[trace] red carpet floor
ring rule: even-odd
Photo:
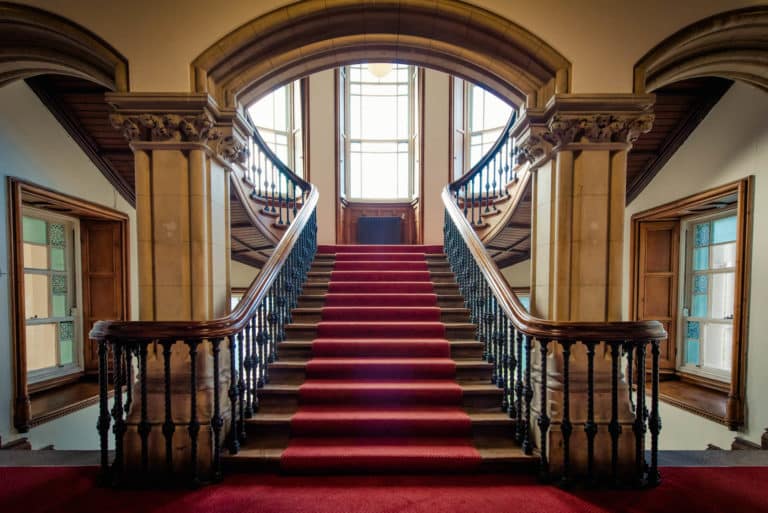
[[[662,468],[664,482],[657,488],[645,491],[568,491],[538,484],[533,477],[516,475],[364,476],[329,477],[325,476],[229,475],[223,483],[196,490],[152,491],[113,490],[95,487],[96,469],[71,467],[28,467],[24,468],[0,468],[0,513],[129,513],[515,513],[768,513],[768,468]]]
[[[318,252],[335,253],[337,261],[330,277],[329,291],[312,347],[313,356],[306,366],[306,381],[300,388],[300,408],[291,420],[291,439],[281,458],[281,469],[291,472],[439,472],[445,470],[464,472],[474,470],[480,464],[480,455],[471,442],[471,421],[462,408],[462,390],[455,381],[456,365],[452,359],[426,260],[426,253],[442,252],[442,248],[435,246],[321,246]]]

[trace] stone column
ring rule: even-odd
[[[603,322],[621,320],[623,245],[627,153],[639,135],[650,130],[653,120],[651,112],[654,97],[647,95],[555,95],[544,110],[527,113],[526,121],[518,130],[522,157],[530,162],[533,170],[532,203],[532,248],[531,313],[540,318],[558,321],[588,321]],[[587,359],[585,345],[574,344],[570,361],[570,419],[573,424],[571,443],[572,472],[584,472],[586,465],[586,437]],[[611,416],[611,368],[610,349],[604,344],[598,344],[595,357],[595,418],[598,428],[595,444],[597,472],[609,470],[611,447],[608,426]],[[563,358],[561,348],[553,342],[548,357],[547,404],[552,423],[547,443],[552,471],[556,472],[562,463],[563,449],[561,431],[563,396]],[[620,384],[620,421],[623,431],[620,441],[620,466],[630,469],[634,461],[634,436],[631,429],[632,413],[622,364]],[[534,418],[540,411],[541,358],[536,350],[532,359],[534,367]]]
[[[245,165],[248,124],[234,112],[220,112],[206,94],[155,95],[147,94],[110,94],[107,99],[116,109],[111,119],[114,127],[123,132],[135,154],[136,212],[139,249],[140,319],[146,321],[210,320],[229,313],[229,181],[233,166]],[[173,437],[173,460],[176,470],[188,472],[191,442],[186,428],[190,418],[191,376],[189,347],[180,341],[173,345],[171,361],[172,417],[177,426]],[[212,442],[211,423],[214,383],[211,343],[204,341],[198,346],[196,396],[199,423],[198,470],[203,478],[210,473]],[[165,384],[163,370],[163,346],[154,343],[148,350],[148,415],[153,427],[149,437],[151,470],[165,470],[165,441],[163,434]],[[125,441],[126,464],[129,470],[139,466],[141,442],[137,432],[141,406],[139,384],[133,382],[134,401],[128,416],[128,429]],[[222,344],[221,368],[227,370],[218,377],[224,416],[229,416],[229,402],[227,398],[229,357],[226,344]]]

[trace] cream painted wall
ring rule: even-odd
[[[761,0],[648,0],[632,2],[619,2],[611,0],[471,0],[475,4],[490,10],[524,27],[548,43],[569,59],[573,67],[573,92],[630,92],[632,88],[632,69],[638,59],[662,40],[686,25],[718,12],[761,3]],[[129,60],[131,89],[135,91],[188,91],[190,87],[190,62],[219,39],[244,23],[275,8],[295,2],[280,0],[228,0],[225,7],[214,7],[206,0],[115,0],[104,10],[102,0],[69,0],[65,2],[48,0],[21,0],[26,4],[37,6],[64,16],[90,29],[121,52]]]
[[[680,198],[755,174],[754,221],[748,340],[747,394],[747,419],[745,428],[739,435],[758,443],[762,433],[768,426],[768,402],[763,398],[768,386],[768,315],[768,239],[762,235],[768,222],[768,94],[746,85],[736,83],[713,109],[696,130],[651,183],[626,210],[624,289],[629,290],[629,220],[633,214]],[[704,449],[708,443],[728,448],[736,434],[719,425],[663,403],[661,412],[664,424],[661,439],[661,449]],[[628,294],[624,295],[624,314],[628,315]]]
[[[423,156],[424,188],[422,192],[424,212],[424,244],[443,244],[444,208],[441,196],[443,189],[448,182],[449,164],[450,153],[449,148],[450,134],[449,129],[449,105],[450,99],[449,78],[447,74],[426,68],[425,75],[424,155]]]
[[[0,209],[3,221],[0,225],[0,337],[0,436],[6,441],[16,436],[12,426],[11,410],[13,374],[11,352],[8,276],[9,268],[8,249],[7,176],[18,177],[63,193],[82,198],[128,213],[130,220],[130,289],[132,318],[138,318],[138,279],[136,251],[135,211],[114,189],[27,86],[22,82],[16,82],[0,89],[0,176],[3,192],[0,198]],[[65,424],[71,428],[78,426],[73,435],[62,435],[59,429],[51,429],[52,424],[33,429],[28,435],[35,448],[52,443],[60,448],[80,446],[90,440],[96,447],[95,414],[84,411],[69,416]],[[58,435],[64,436],[68,441],[62,446],[63,440]]]
[[[510,286],[514,288],[521,287],[519,288],[530,287],[531,281],[531,260],[529,259],[514,265],[509,266],[501,270],[504,277]]]
[[[335,115],[334,92],[335,71],[327,70],[310,76],[309,91],[309,128],[310,150],[309,158],[310,180],[318,189],[320,195],[317,208],[318,244],[335,244],[336,240],[335,187],[335,170],[336,166],[335,139]]]
[[[231,260],[230,263],[230,270],[231,288],[245,288],[249,287],[253,280],[259,273],[259,269],[250,266],[237,261]]]

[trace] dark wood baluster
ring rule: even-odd
[[[515,395],[514,406],[516,431],[515,436],[517,443],[521,444],[524,438],[523,413],[523,396],[524,392],[523,381],[523,372],[522,367],[525,361],[523,357],[523,333],[516,328],[515,342],[516,348],[514,352],[515,356],[515,363],[513,363],[515,384]],[[510,416],[513,413],[511,409]]]
[[[547,452],[547,440],[548,432],[551,421],[548,414],[547,395],[548,369],[547,370],[548,356],[548,344],[550,341],[546,339],[538,339],[540,347],[541,369],[540,399],[539,404],[540,410],[537,421],[540,434],[540,456],[541,476],[544,480],[549,478],[549,462]]]
[[[246,442],[245,419],[245,390],[244,353],[244,336],[243,331],[240,331],[237,336],[238,360],[238,380],[237,384],[238,402],[239,408],[237,414],[239,417],[239,424],[240,430],[237,435],[241,443]],[[235,415],[236,411],[233,411],[233,415]]]
[[[570,439],[572,432],[572,425],[570,417],[570,363],[571,349],[573,342],[568,340],[564,340],[559,342],[562,348],[563,368],[563,408],[561,426],[561,432],[563,440],[563,462],[562,481],[567,484],[570,480],[570,468],[571,464],[570,455]]]
[[[611,478],[614,484],[618,484],[619,479],[618,472],[618,460],[619,440],[622,430],[618,415],[618,399],[619,371],[621,342],[610,342],[611,352],[611,418],[608,428],[611,439]]]
[[[476,203],[475,184],[476,180],[472,178],[471,182],[471,223],[474,227],[478,224],[476,218],[477,209],[476,208]]]
[[[644,441],[646,432],[645,389],[645,364],[646,350],[644,341],[636,342],[636,353],[637,381],[635,389],[636,393],[635,422],[634,420],[633,429],[635,436],[635,460],[636,467],[635,471],[636,475],[637,485],[642,486],[645,480],[644,477],[646,463],[644,453]]]
[[[270,162],[272,172],[270,188],[271,188],[271,207],[270,212],[275,213],[276,211],[275,203],[276,201],[276,169],[274,164]]]
[[[100,463],[101,479],[104,485],[109,482],[109,429],[111,421],[108,404],[108,368],[107,361],[108,343],[106,339],[102,339],[98,341],[98,357],[99,365],[98,369],[99,383],[99,414],[97,422],[97,429],[99,433],[100,443]]]
[[[627,376],[629,395],[629,399],[630,405],[633,411],[636,409],[632,394],[633,388],[633,381],[634,377],[633,366],[633,354],[634,346],[632,341],[627,341],[624,346],[624,351],[627,358]]]
[[[149,463],[148,457],[149,457],[148,439],[152,428],[148,418],[148,410],[147,397],[148,393],[147,386],[147,342],[141,342],[139,350],[139,377],[141,406],[140,411],[141,418],[137,430],[141,440],[141,465],[142,471],[145,475],[148,471]]]
[[[237,344],[236,335],[229,335],[230,370],[230,384],[228,392],[228,396],[231,404],[230,414],[231,418],[230,433],[230,446],[229,448],[230,454],[237,454],[240,448],[238,436],[237,419],[237,407],[238,393],[237,384],[238,376],[236,358]]]
[[[486,166],[484,166],[482,171],[485,177],[485,206],[483,212],[487,214],[490,212],[490,192],[491,188],[490,181],[490,174],[492,174],[488,163]],[[482,190],[481,193],[482,196]]]
[[[590,483],[594,482],[594,441],[598,430],[595,422],[594,407],[594,394],[595,390],[594,377],[594,361],[596,341],[583,341],[586,347],[587,363],[587,417],[584,429],[587,437],[587,478]]]
[[[256,413],[259,408],[259,402],[257,390],[257,386],[259,367],[259,359],[257,338],[258,334],[256,327],[256,318],[257,312],[254,312],[254,316],[249,321],[247,329],[249,330],[249,339],[251,359],[251,374],[249,380],[249,388],[251,392],[251,398],[250,411]]]
[[[534,395],[532,383],[531,368],[532,340],[531,336],[526,334],[524,338],[525,376],[524,395],[525,393],[525,418],[523,439],[522,446],[524,453],[528,455],[532,454],[533,450],[533,444],[531,436],[531,403]]]
[[[123,354],[123,347],[120,343],[113,346],[113,374],[114,404],[112,410],[112,415],[114,419],[113,433],[115,437],[115,454],[113,468],[113,472],[118,473],[122,470],[124,457],[124,435],[126,428],[123,416],[124,412],[122,403],[124,375]]]
[[[124,353],[125,366],[126,388],[126,399],[124,409],[126,416],[129,414],[133,401],[133,353],[135,349],[133,345],[126,345]]]
[[[284,225],[283,215],[283,211],[286,208],[284,202],[285,198],[283,190],[285,179],[285,177],[282,172],[279,172],[277,179],[278,179],[278,209],[279,219],[277,224],[281,226]]]
[[[465,219],[469,218],[468,217],[468,188],[469,184],[464,184],[463,188],[464,194],[464,198],[463,211]]]
[[[189,349],[190,363],[190,419],[188,427],[188,432],[190,437],[191,483],[195,486],[199,485],[200,481],[198,471],[198,441],[200,426],[197,409],[197,351],[200,340],[194,339],[186,341]]]
[[[257,341],[259,350],[259,367],[260,371],[257,384],[257,388],[262,388],[268,380],[267,373],[268,372],[266,350],[265,346],[267,338],[266,303],[266,299],[261,302],[259,306],[258,317],[258,337]]]
[[[253,357],[251,350],[252,347],[251,342],[250,333],[246,324],[241,335],[242,339],[240,344],[243,348],[244,355],[243,366],[244,373],[243,383],[244,389],[243,393],[244,401],[244,418],[250,418],[253,416],[252,403],[252,388],[251,388],[253,369],[252,367]]]
[[[213,432],[214,444],[213,448],[214,452],[213,479],[219,482],[222,478],[221,451],[221,432],[224,424],[224,420],[221,414],[220,379],[220,346],[222,339],[217,338],[211,340],[213,362],[214,388],[213,406],[214,408],[213,415],[211,419],[211,428]]]
[[[660,341],[654,339],[651,343],[652,365],[652,378],[651,412],[649,422],[649,427],[651,434],[651,463],[648,475],[648,484],[654,486],[660,484],[660,476],[658,470],[658,441],[662,425],[659,410],[659,377]]]
[[[510,355],[510,335],[508,318],[500,307],[501,338],[502,352],[502,363],[501,367],[503,396],[502,397],[502,411],[509,413],[513,403],[510,394],[510,364],[511,360]]]
[[[161,343],[163,350],[164,386],[164,409],[165,419],[162,427],[162,431],[165,441],[166,472],[171,476],[173,472],[173,438],[175,430],[175,424],[172,417],[171,363],[172,347],[175,342],[174,340],[163,340]]]

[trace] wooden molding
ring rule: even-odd
[[[326,2],[322,0],[308,0],[282,7],[248,22],[216,42],[193,61],[191,75],[195,91],[216,93],[219,104],[232,107],[238,102],[246,104],[282,83],[325,69],[362,61],[374,51],[379,59],[431,66],[485,85],[516,104],[539,105],[556,92],[567,92],[570,87],[571,65],[559,52],[523,27],[482,8],[455,0],[424,2],[420,0],[394,0],[365,4],[349,0]]]
[[[85,78],[101,85],[112,91],[127,91],[129,87],[128,60],[106,42],[87,29],[67,19],[44,10],[8,2],[0,2],[0,38],[3,42],[3,53],[14,57],[4,62],[3,68],[0,72],[0,87],[13,81],[47,73],[68,75]]]
[[[634,91],[639,93],[652,92],[666,85],[692,78],[714,76],[743,81],[768,91],[768,68],[764,65],[768,58],[768,6],[756,6],[719,13],[694,23],[678,31],[660,43],[639,60],[634,69]]]
[[[736,435],[731,445],[731,450],[763,450],[764,448],[759,444],[750,441]]]
[[[727,395],[724,410],[720,416],[697,409],[695,405],[686,404],[693,396],[687,393],[683,399],[677,396],[662,393],[662,398],[673,404],[726,425],[734,431],[744,423],[745,407],[748,325],[751,272],[752,236],[754,189],[754,176],[729,183],[634,214],[630,222],[630,314],[633,321],[638,319],[639,283],[639,236],[642,222],[667,221],[679,222],[683,217],[736,204],[738,230],[736,245],[736,282],[734,290],[734,309],[731,381],[727,388],[712,380],[677,371],[675,376],[700,390],[720,390]],[[676,327],[678,321],[678,308],[675,308],[674,316],[670,322]]]
[[[30,397],[30,388],[27,381],[26,338],[24,308],[24,298],[23,275],[24,270],[22,226],[22,205],[26,204],[40,208],[53,207],[59,212],[65,213],[74,217],[118,221],[122,224],[123,240],[123,255],[125,266],[123,291],[126,316],[130,316],[130,290],[128,278],[129,261],[128,238],[128,215],[110,208],[67,195],[12,177],[8,177],[8,193],[10,256],[9,285],[10,292],[11,334],[13,359],[14,407],[14,425],[19,432],[29,431],[32,419]]]

